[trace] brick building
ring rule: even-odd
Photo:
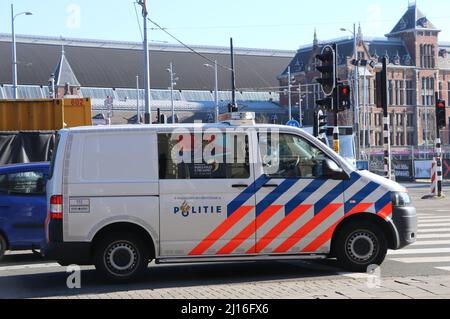
[[[448,101],[450,97],[450,43],[439,42],[439,30],[413,3],[392,30],[382,38],[365,38],[360,26],[356,34],[357,48],[357,59],[379,62],[383,56],[388,57],[389,103],[389,110],[391,129],[391,142],[394,148],[399,149],[433,144],[435,135],[435,92],[439,92],[440,97]],[[311,125],[313,111],[316,107],[315,100],[323,98],[321,89],[315,80],[319,75],[315,68],[315,55],[320,53],[325,44],[337,43],[338,51],[339,77],[353,85],[355,66],[351,63],[355,59],[354,38],[349,38],[319,42],[315,32],[313,44],[301,47],[289,65],[293,82],[292,97],[292,105],[302,104],[306,125]],[[358,66],[359,95],[361,142],[376,149],[382,147],[382,110],[375,107],[375,71],[370,67]],[[339,125],[353,125],[353,110],[340,115]],[[288,67],[279,77],[280,87],[288,87],[287,77]],[[449,145],[450,138],[448,129],[442,132],[443,143]],[[281,105],[288,105],[287,93],[281,93]]]

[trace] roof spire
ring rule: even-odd
[[[363,35],[362,30],[361,23],[359,23],[358,32],[357,39],[358,37],[358,42],[362,42],[363,40]]]
[[[317,30],[315,27],[314,31],[314,35],[313,46],[316,47],[317,47],[319,43],[318,41],[317,34]]]

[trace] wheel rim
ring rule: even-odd
[[[132,274],[136,269],[139,262],[139,254],[137,248],[131,243],[127,241],[120,241],[112,244],[106,249],[104,256],[104,261],[108,271],[115,275],[120,276],[126,276]]]
[[[365,230],[361,231],[361,230],[353,233],[349,236],[346,242],[346,253],[349,258],[354,262],[360,264],[365,264],[373,260],[378,253],[379,247],[377,237],[371,232]]]

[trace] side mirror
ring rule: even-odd
[[[329,159],[326,159],[323,163],[323,172],[325,177],[328,178],[338,180],[344,180],[348,178],[347,174],[345,173],[343,169],[338,166],[335,162]]]

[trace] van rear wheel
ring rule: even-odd
[[[141,238],[133,234],[127,234],[113,233],[102,238],[96,246],[94,253],[94,262],[96,268],[106,279],[117,282],[129,282],[137,279],[144,273],[148,266],[150,259],[150,255],[148,251],[145,247],[144,242]]]
[[[0,261],[2,260],[5,254],[7,247],[6,239],[0,234]]]
[[[339,233],[334,249],[336,256],[341,267],[349,271],[356,272],[367,272],[370,265],[381,265],[385,259],[388,250],[386,237],[384,233],[380,228],[373,224],[368,222],[355,222],[344,226]]]

